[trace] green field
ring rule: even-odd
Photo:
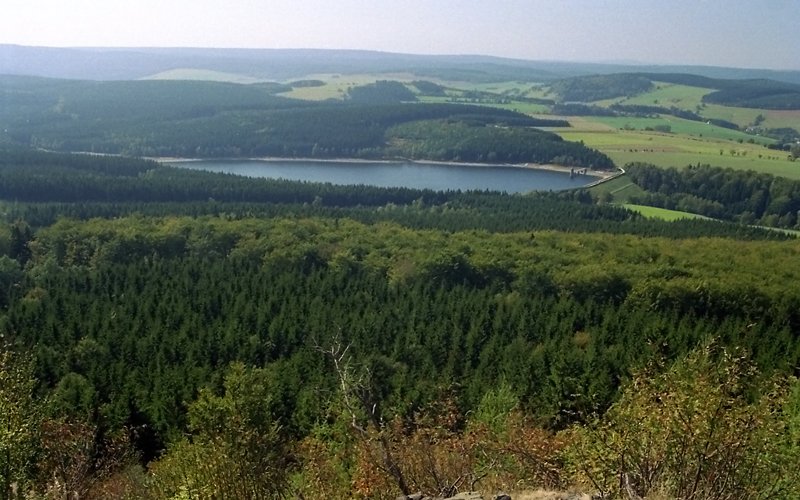
[[[751,170],[800,180],[800,163],[789,161],[786,152],[771,150],[757,144],[727,140],[705,136],[701,137],[688,135],[635,130],[622,130],[612,127],[621,120],[624,127],[625,118],[568,117],[573,128],[567,129],[552,129],[565,139],[573,141],[583,141],[587,146],[598,149],[606,154],[621,166],[631,162],[646,162],[665,167],[682,167],[692,164],[708,164],[714,166]],[[628,123],[634,123],[631,118]]]
[[[774,139],[756,137],[737,130],[728,129],[703,122],[688,120],[666,115],[655,118],[619,117],[589,117],[590,120],[605,124],[613,128],[629,130],[639,130],[654,129],[658,127],[669,127],[672,134],[678,134],[696,137],[702,137],[744,142],[751,141],[756,141],[764,145],[776,142]]]
[[[615,103],[630,105],[646,105],[668,107],[675,107],[693,111],[702,104],[702,97],[707,94],[714,91],[710,89],[660,82],[655,82],[655,87],[652,91],[635,96],[605,101],[610,104]]]
[[[346,96],[347,90],[351,87],[370,84],[380,79],[374,75],[346,75],[330,74],[328,75],[310,75],[302,79],[325,81],[325,85],[316,87],[305,87],[295,88],[290,92],[283,93],[278,95],[286,97],[305,100],[319,101],[329,99],[342,99]]]
[[[645,152],[634,153],[622,152],[607,153],[617,164],[624,165],[631,162],[641,161],[664,167],[684,167],[689,165],[704,164],[725,168],[731,168],[741,170],[750,170],[793,179],[800,180],[800,165],[786,160],[767,160],[755,158],[745,158],[720,155],[716,157],[697,153]]]
[[[619,117],[571,117],[566,117],[573,127],[569,129],[550,129],[567,140],[580,141],[607,154],[619,165],[640,161],[666,167],[674,166],[679,167],[700,163],[714,166],[753,170],[800,180],[800,164],[789,161],[787,153],[766,148],[765,144],[773,144],[775,140],[696,121],[692,121],[670,116],[654,118]],[[616,103],[680,108],[700,113],[703,117],[727,120],[744,127],[753,123],[759,114],[765,119],[761,126],[768,128],[792,127],[800,130],[800,109],[791,111],[755,109],[702,104],[702,98],[710,89],[657,82],[654,90],[637,96],[596,102],[595,104],[606,106]],[[669,134],[652,130],[659,126],[670,126]]]
[[[593,194],[602,197],[606,193],[610,194],[609,200],[614,203],[624,203],[628,202],[630,197],[645,194],[644,190],[630,180],[629,176],[623,175],[596,185],[589,189]]]
[[[672,221],[686,219],[706,219],[708,218],[692,213],[641,205],[629,204],[623,204],[622,206],[632,211],[639,213],[645,217]]]
[[[652,91],[635,96],[604,100],[595,102],[596,105],[607,106],[614,104],[659,106],[668,108],[673,107],[695,112],[707,118],[727,120],[744,128],[754,123],[758,115],[762,115],[764,119],[761,126],[767,128],[780,128],[785,127],[800,128],[800,110],[772,110],[705,104],[702,100],[702,96],[715,91],[711,89],[660,82],[654,82],[656,86]]]
[[[314,87],[303,87],[295,88],[289,92],[279,94],[281,96],[305,100],[319,101],[329,99],[344,99],[349,89],[354,87],[372,84],[380,80],[392,80],[407,83],[416,79],[419,79],[410,74],[349,74],[345,75],[335,74],[315,74],[303,77],[302,80],[319,80],[325,82],[325,85]]]
[[[765,118],[761,125],[763,128],[777,128],[790,127],[800,130],[800,110],[771,110],[725,106],[713,104],[707,104],[702,110],[701,114],[706,117],[727,120],[735,123],[742,127],[746,127],[754,122],[757,116],[761,115]]]

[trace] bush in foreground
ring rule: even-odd
[[[579,479],[600,491],[603,496],[630,498],[653,497],[692,499],[717,499],[800,498],[800,481],[797,476],[800,465],[800,448],[797,403],[800,391],[787,382],[762,381],[746,357],[708,347],[694,352],[664,371],[645,370],[634,377],[617,403],[594,424],[576,429],[570,459]]]

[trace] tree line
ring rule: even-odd
[[[634,197],[632,201],[655,206],[686,211],[720,219],[744,223],[786,228],[797,228],[800,208],[800,182],[752,171],[743,171],[703,165],[691,166],[679,170],[674,168],[664,169],[647,164],[628,164],[628,176],[647,192],[643,195]]]
[[[21,218],[35,227],[51,225],[61,215],[85,220],[93,217],[112,218],[138,213],[149,215],[213,215],[231,217],[317,216],[349,218],[368,223],[391,221],[410,227],[452,231],[474,229],[499,232],[551,229],[588,232],[605,232],[681,238],[706,235],[744,239],[778,239],[788,237],[780,233],[739,225],[696,220],[672,223],[644,218],[622,208],[597,203],[587,191],[542,192],[510,196],[500,193],[420,190],[405,188],[381,188],[369,186],[346,186],[264,179],[253,179],[232,175],[169,167],[150,161],[118,157],[62,154],[11,148],[4,151],[0,158],[0,196],[15,203],[5,206],[5,216],[9,223]]]

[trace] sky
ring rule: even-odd
[[[4,0],[0,20],[0,44],[66,47],[180,47],[360,49],[419,54],[480,54],[532,60],[550,60],[705,65],[800,70],[800,0],[102,0]]]

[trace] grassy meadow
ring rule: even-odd
[[[633,182],[632,182],[628,176],[623,175],[601,183],[590,188],[590,191],[600,197],[606,193],[610,196],[610,200],[615,203],[622,204],[627,203],[630,197],[644,194],[644,190]]]
[[[665,220],[669,221],[673,221],[685,219],[707,218],[699,215],[687,212],[666,209],[642,205],[630,204],[622,204],[625,208],[639,213],[645,217]]]
[[[728,140],[729,141],[753,141],[762,145],[766,145],[777,142],[773,139],[753,136],[741,131],[725,128],[703,122],[688,120],[667,115],[651,118],[627,117],[589,117],[591,121],[602,123],[616,129],[645,131],[659,127],[669,127],[671,134],[684,135],[692,137]]]
[[[314,101],[320,101],[330,99],[335,99],[340,100],[346,97],[348,89],[354,87],[372,84],[380,80],[392,80],[406,83],[419,78],[417,78],[410,74],[312,74],[301,79],[303,80],[319,80],[325,83],[321,86],[295,88],[291,91],[279,94],[281,96],[298,99]]]
[[[761,126],[765,128],[776,128],[791,127],[796,129],[800,128],[800,110],[773,110],[725,106],[713,104],[707,104],[702,111],[703,116],[710,118],[722,119],[736,123],[740,126],[745,127],[754,123],[758,115],[762,115],[764,119]]]
[[[764,120],[760,125],[765,128],[800,127],[800,110],[774,110],[728,106],[702,103],[702,97],[715,90],[705,88],[661,82],[655,82],[655,88],[649,92],[634,96],[598,101],[593,104],[604,106],[609,106],[614,104],[659,106],[668,108],[673,107],[696,112],[707,118],[726,120],[735,123],[741,127],[746,127],[754,123],[759,115],[763,116]]]
[[[572,141],[583,141],[587,146],[601,150],[621,166],[631,162],[646,162],[665,167],[682,167],[692,164],[708,164],[714,166],[751,170],[800,180],[800,163],[789,161],[787,153],[768,149],[760,144],[723,138],[728,134],[732,137],[744,136],[754,138],[743,133],[709,125],[670,117],[670,123],[661,119],[593,117],[567,117],[573,127],[566,129],[553,129],[564,139]],[[669,123],[678,134],[641,130],[647,126],[651,127],[660,123]],[[623,129],[626,124],[634,124],[642,129],[632,130]],[[698,130],[706,130],[701,138]],[[696,135],[687,134],[695,130]]]
[[[693,110],[702,105],[702,97],[707,94],[714,91],[711,89],[661,82],[654,82],[655,88],[648,92],[634,96],[607,100],[598,102],[599,105],[623,104],[628,105],[644,105],[668,107],[674,106],[682,109]]]

